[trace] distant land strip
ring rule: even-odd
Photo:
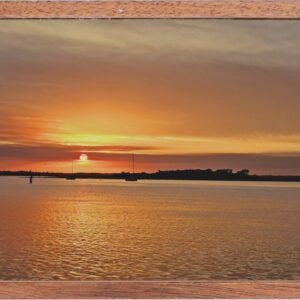
[[[231,181],[265,181],[288,182],[300,182],[300,176],[274,175],[251,175],[249,170],[245,169],[235,172],[230,169],[224,169],[214,170],[208,169],[204,170],[200,169],[189,169],[187,170],[167,170],[163,171],[159,170],[158,172],[152,173],[141,172],[132,174],[128,172],[112,173],[65,173],[43,172],[19,171],[0,171],[0,176],[8,176],[35,177],[70,179],[119,179],[124,180],[130,178],[134,175],[135,178],[141,180],[208,180]]]
[[[149,18],[187,18],[246,19],[300,19],[300,0],[120,0],[116,1],[112,0],[84,1],[54,0],[21,1],[15,0],[8,0],[4,1],[0,0],[0,19],[76,19],[80,18],[95,19]]]

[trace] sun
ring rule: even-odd
[[[80,161],[84,162],[88,161],[88,155],[86,154],[81,154],[80,157]]]

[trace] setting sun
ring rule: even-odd
[[[84,162],[87,161],[88,161],[88,155],[86,154],[81,154],[80,157],[80,161]]]

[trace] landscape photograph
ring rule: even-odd
[[[300,23],[292,20],[147,20],[2,20],[0,28],[0,280],[163,280],[300,280],[300,100]]]

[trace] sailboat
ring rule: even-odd
[[[66,177],[67,180],[75,180],[76,178],[75,174],[74,173],[74,161],[72,161],[72,174],[68,174]]]
[[[132,174],[129,174],[129,176],[125,178],[125,181],[129,181],[133,182],[134,181],[138,181],[137,177],[135,175],[135,163],[134,154],[132,154]]]

